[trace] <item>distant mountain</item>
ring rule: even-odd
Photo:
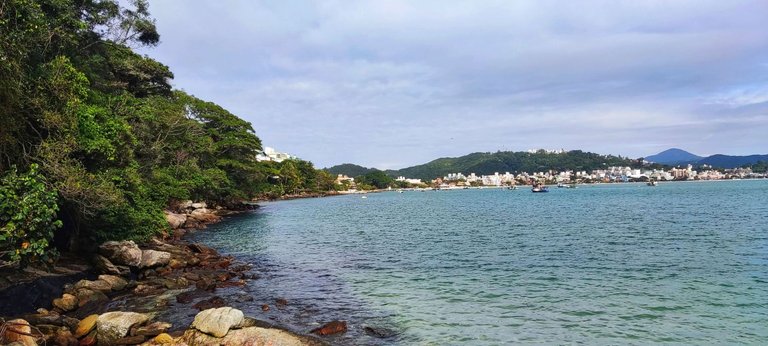
[[[633,160],[610,155],[603,155],[576,150],[563,153],[553,153],[539,152],[535,153],[521,152],[476,153],[454,158],[440,158],[428,163],[398,170],[388,170],[384,172],[393,177],[400,176],[429,180],[447,175],[449,173],[457,173],[485,175],[508,172],[536,172],[552,170],[566,170],[589,171],[610,166],[631,166],[637,163]]]
[[[325,170],[334,175],[343,174],[351,177],[355,177],[369,173],[378,170],[374,168],[369,168],[349,163],[338,165],[329,168],[325,168]]]
[[[754,164],[760,161],[768,161],[768,155],[759,155],[737,156],[718,154],[706,157],[701,157],[680,149],[674,148],[663,151],[658,154],[649,156],[645,158],[648,161],[672,166],[681,165],[692,164],[693,166],[708,165],[718,168],[735,168]]]
[[[662,164],[673,165],[681,164],[685,163],[696,162],[704,158],[681,149],[675,148],[671,148],[654,155],[649,156],[644,159],[648,161]]]
[[[739,156],[735,156],[716,154],[697,161],[696,164],[700,165],[705,164],[720,168],[735,168],[754,164],[760,161],[768,162],[768,155],[757,155]]]

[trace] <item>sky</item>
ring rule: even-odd
[[[172,85],[202,99],[216,103],[252,123],[263,144],[313,162],[318,168],[349,162],[382,169],[395,169],[475,152],[520,151],[531,149],[573,149],[641,158],[675,146],[703,156],[719,153],[736,155],[768,154],[768,1],[679,0],[607,1],[448,1],[444,0],[304,1],[228,1],[164,0],[150,2],[150,10],[157,23],[162,42],[156,47],[139,51],[169,66],[176,76]]]

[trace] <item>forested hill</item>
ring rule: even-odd
[[[340,174],[346,175],[350,177],[355,177],[367,174],[378,170],[374,168],[369,168],[349,163],[338,165],[324,169],[334,176]]]
[[[389,176],[403,176],[411,178],[432,179],[445,176],[449,173],[455,173],[460,172],[466,174],[473,173],[480,175],[509,172],[535,172],[551,170],[570,170],[587,171],[612,166],[637,166],[638,164],[636,160],[610,155],[603,155],[576,150],[563,153],[548,153],[541,151],[535,153],[521,152],[474,153],[456,158],[440,158],[428,163],[398,170],[392,170],[386,171]]]
[[[238,201],[262,194],[280,194],[333,188],[333,180],[327,172],[315,170],[307,161],[256,162],[256,155],[263,147],[250,124],[219,106],[172,88],[170,84],[173,74],[166,65],[134,52],[130,47],[153,46],[159,43],[160,37],[145,0],[2,0],[0,4],[0,179],[0,264],[47,259],[54,239],[61,244],[84,244],[110,239],[144,239],[168,228],[162,210],[181,200],[205,200],[214,205],[236,205]]]

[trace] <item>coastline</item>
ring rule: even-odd
[[[296,331],[265,320],[243,315],[237,305],[254,300],[245,294],[235,300],[220,298],[219,293],[242,287],[252,280],[258,280],[258,275],[251,272],[251,266],[228,255],[222,255],[210,247],[186,239],[187,232],[199,232],[210,224],[222,221],[223,217],[242,214],[249,211],[207,210],[203,213],[196,213],[192,228],[174,227],[174,233],[138,245],[132,241],[105,242],[91,258],[65,253],[50,273],[32,268],[15,274],[5,273],[0,291],[2,295],[0,315],[0,345],[18,341],[25,345],[51,344],[58,345],[152,345],[160,344],[197,345],[211,344],[238,345],[250,340],[289,345],[326,345],[320,336],[343,332],[346,328],[344,321],[333,321],[312,331]],[[211,329],[210,319],[232,318],[236,320],[222,332]],[[289,303],[278,298],[272,305],[278,308]],[[25,304],[30,297],[34,297],[36,301]],[[265,311],[270,308],[268,304],[263,304]]]

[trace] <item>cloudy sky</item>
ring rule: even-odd
[[[674,146],[699,154],[768,154],[768,1],[652,1],[430,1],[426,0],[326,1],[210,1],[164,0],[150,2],[161,36],[161,45],[143,52],[171,67],[177,88],[219,104],[252,123],[265,145],[303,157],[320,167],[349,162],[381,168],[400,168],[444,157],[480,151],[547,149],[576,149],[635,157],[646,156]]]

